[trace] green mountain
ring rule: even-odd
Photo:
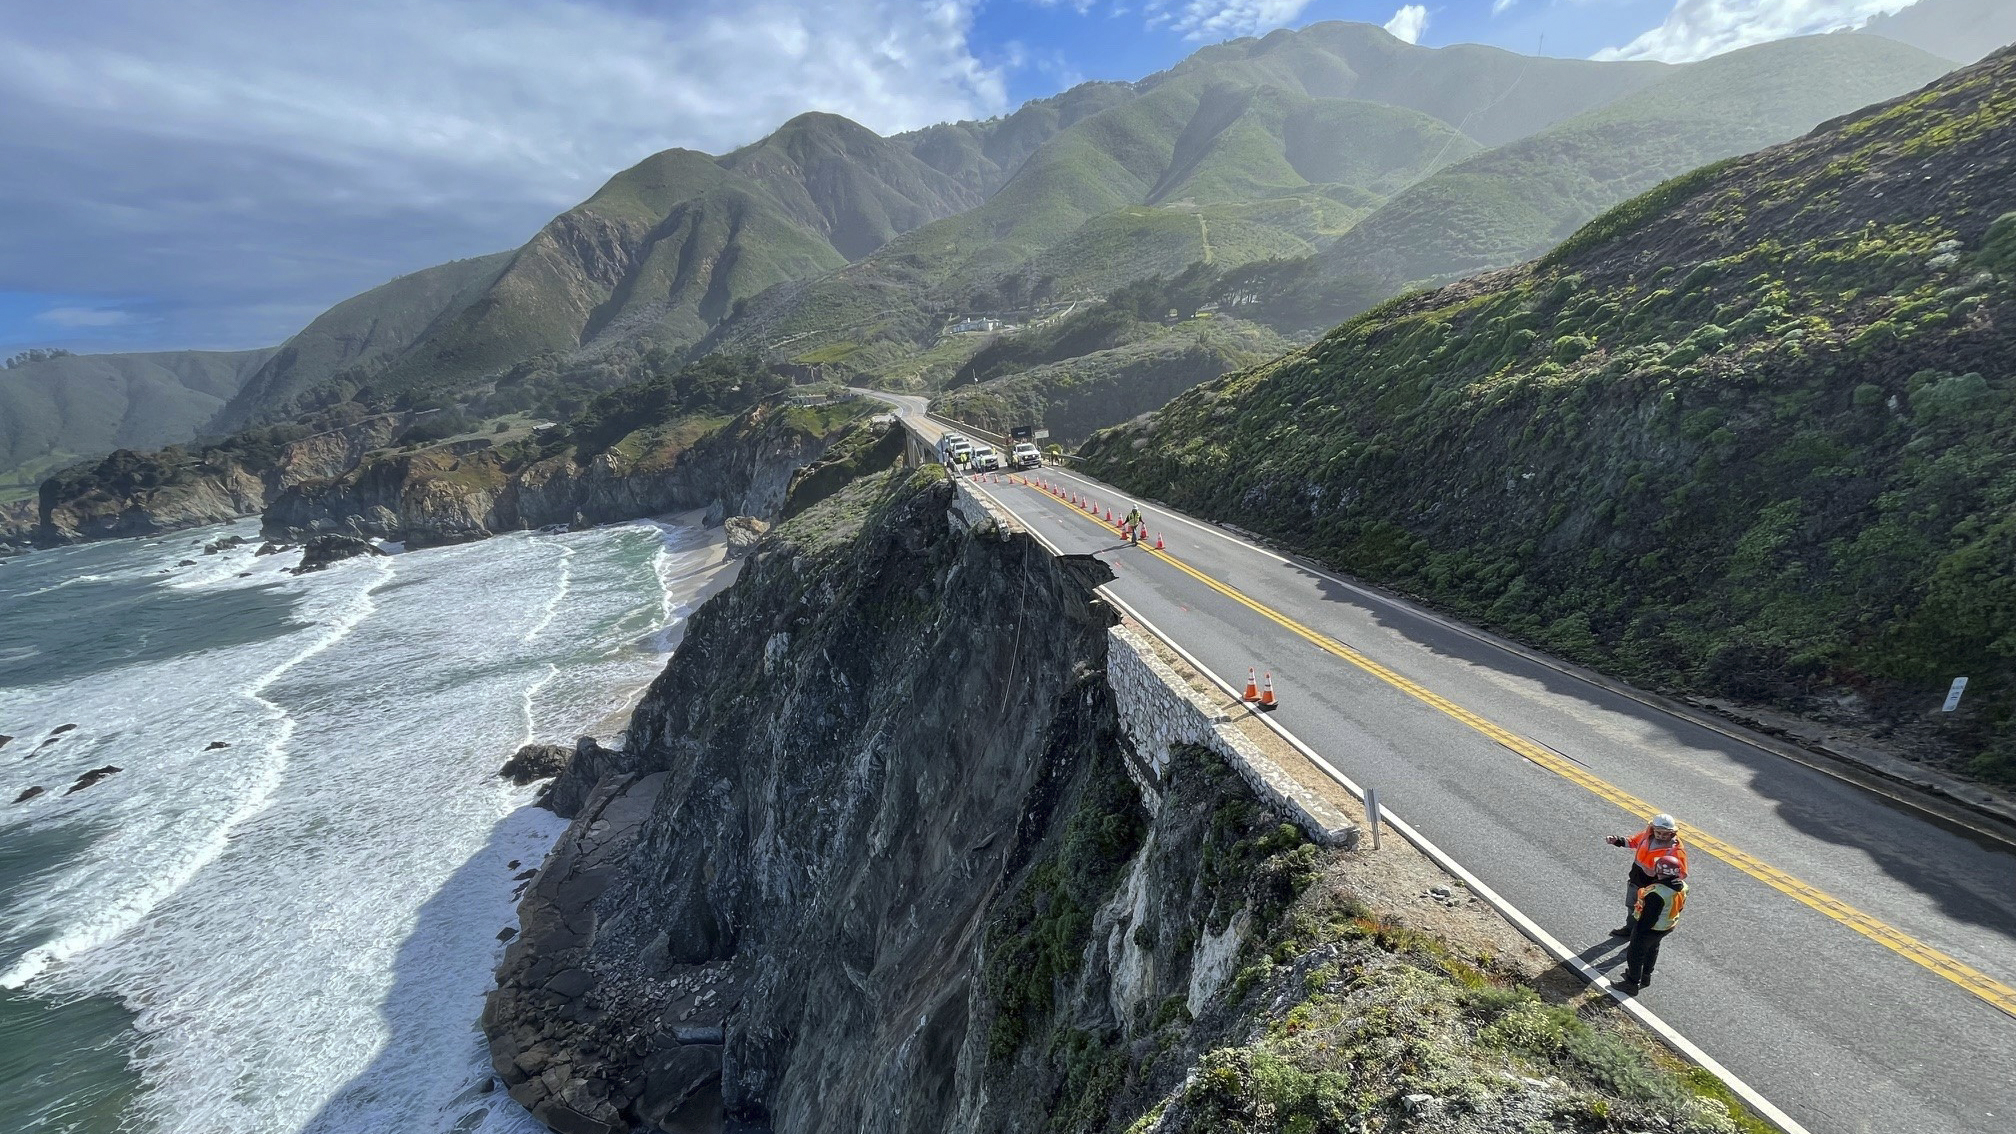
[[[1639,683],[1822,712],[1987,778],[2016,783],[2016,369],[2016,50],[2006,50],[1907,97],[1836,119],[1802,139],[1690,172],[1601,216],[1539,261],[1389,302],[1278,361],[1195,388],[1147,419],[1096,436],[1084,451],[1097,475],[1268,534],[1317,557]],[[1928,715],[1957,673],[1972,678],[1961,712]]]
[[[739,302],[780,283],[829,271],[905,229],[978,203],[975,192],[916,158],[908,148],[835,115],[808,113],[758,144],[719,158],[687,150],[663,151],[613,178],[589,200],[556,218],[514,255],[493,284],[418,342],[379,380],[382,386],[433,388],[456,385],[535,355],[625,341],[684,348],[732,313]]]
[[[346,372],[359,379],[413,344],[447,313],[464,308],[493,283],[511,256],[507,252],[455,261],[406,275],[337,304],[281,345],[208,425],[211,432],[226,433],[258,422],[288,417],[303,407],[294,404],[295,397],[323,382]]]
[[[1322,257],[1329,269],[1375,275],[1395,287],[1417,281],[1441,281],[1538,256],[1605,208],[1699,165],[1795,137],[1824,120],[1925,84],[1954,65],[1903,43],[1872,36],[1826,35],[1771,42],[1687,65],[1630,94],[1528,137],[1476,155],[1400,192],[1345,234]]]
[[[154,448],[191,440],[276,352],[270,349],[230,352],[195,351],[61,356],[0,371],[0,494],[32,494],[32,486],[51,468],[120,448]]]
[[[1082,115],[1038,143],[983,205],[918,229],[825,278],[779,289],[753,303],[746,317],[722,329],[709,343],[745,349],[799,341],[801,351],[892,339],[927,346],[942,315],[999,298],[1005,285],[1014,301],[1090,294],[1202,260],[1226,265],[1313,253],[1402,188],[1488,144],[1516,138],[1626,94],[1668,73],[1667,66],[1529,58],[1475,46],[1433,49],[1407,44],[1368,24],[1327,23],[1211,47],[1127,89],[1100,83],[1071,103]],[[973,169],[968,145],[962,158],[947,168]]]
[[[666,150],[618,174],[515,251],[416,272],[338,305],[290,340],[210,423],[214,432],[272,423],[335,404],[564,414],[641,365],[657,371],[714,351],[836,367],[853,378],[935,389],[987,342],[946,332],[962,314],[992,313],[1019,327],[1072,315],[1147,279],[1175,280],[1199,264],[1224,280],[1226,311],[1300,338],[1385,296],[1402,279],[1512,260],[1543,247],[1608,204],[1698,160],[1788,137],[1825,116],[1921,83],[1941,65],[1914,49],[1874,36],[1837,36],[1763,48],[1686,67],[1531,58],[1479,46],[1419,48],[1365,24],[1329,23],[1211,46],[1138,83],[1089,83],[992,120],[941,124],[886,139],[835,114],[802,114],[760,141],[722,156]],[[1104,376],[1141,371],[1106,358],[1091,367]],[[1167,375],[1142,385],[1160,397]]]

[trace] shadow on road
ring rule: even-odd
[[[1936,903],[1941,913],[1957,922],[1981,926],[2016,940],[2016,892],[2006,882],[2016,875],[2016,852],[1936,823],[1915,810],[1795,762],[1455,630],[1379,596],[1367,598],[1306,567],[1291,563],[1288,567],[1313,584],[1325,601],[1351,606],[1412,643],[1437,654],[1540,686],[1552,693],[1637,722],[1676,746],[1717,753],[1746,770],[1749,789],[1773,803],[1776,814],[1795,830],[1827,843],[1863,852],[1881,870]],[[1827,890],[1828,878],[1806,879]],[[1740,831],[1730,841],[1743,845]],[[1689,819],[1675,806],[1684,826]]]

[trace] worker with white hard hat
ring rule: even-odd
[[[1617,835],[1606,836],[1606,842],[1616,847],[1628,847],[1635,852],[1627,886],[1624,925],[1611,931],[1611,937],[1630,937],[1634,909],[1638,906],[1640,891],[1655,880],[1654,864],[1662,857],[1670,856],[1678,860],[1682,877],[1686,874],[1686,852],[1673,817],[1669,814],[1659,813],[1651,818],[1644,830],[1628,837]]]

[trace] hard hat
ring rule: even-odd
[[[1669,878],[1677,879],[1684,876],[1684,869],[1681,861],[1677,856],[1665,855],[1657,858],[1653,864],[1653,873],[1655,877],[1664,879]]]
[[[1677,824],[1671,815],[1666,813],[1659,813],[1652,817],[1649,823],[1650,828],[1661,830],[1677,830]]]

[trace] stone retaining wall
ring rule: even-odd
[[[1140,762],[1137,772],[1150,773],[1158,785],[1168,766],[1172,745],[1198,744],[1219,754],[1241,775],[1262,802],[1304,831],[1314,841],[1325,846],[1356,846],[1360,829],[1332,805],[1300,784],[1156,655],[1149,642],[1123,625],[1109,629],[1107,674],[1123,730]]]

